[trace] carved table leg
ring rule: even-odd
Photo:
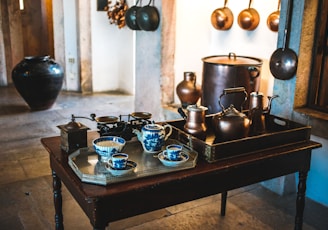
[[[55,229],[58,230],[63,230],[64,228],[63,223],[62,204],[61,184],[61,179],[59,178],[54,170],[52,170],[53,184],[54,205],[55,207]]]
[[[296,204],[296,209],[295,226],[295,230],[300,230],[302,229],[303,221],[303,215],[305,204],[305,200],[306,182],[308,172],[306,171],[300,171],[299,174],[299,179],[297,195]]]
[[[227,192],[228,191],[225,191],[221,193],[221,216],[225,216],[226,208]]]

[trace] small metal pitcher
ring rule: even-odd
[[[266,116],[270,114],[272,100],[277,97],[278,97],[278,95],[270,96],[268,96],[268,105],[265,109],[263,103],[263,93],[259,92],[251,92],[249,100],[250,98],[249,111],[248,116],[251,121],[250,133],[256,135],[264,133],[266,130],[265,120]]]
[[[208,109],[207,107],[194,105],[190,105],[186,107],[187,112],[187,116],[182,109],[183,108],[179,108],[178,111],[182,117],[186,120],[186,122],[184,126],[184,131],[202,140],[205,140],[207,127],[206,128],[205,116],[206,112]]]

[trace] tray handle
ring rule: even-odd
[[[68,162],[72,169],[80,178],[81,180],[82,178],[82,174],[83,174],[79,169],[78,167],[72,159],[69,159],[69,162]]]
[[[181,133],[179,132],[177,136],[177,140],[183,144],[183,145],[188,146],[188,148],[194,149],[192,147],[192,136],[191,134]]]
[[[287,121],[283,119],[278,117],[274,117],[273,120],[274,123],[280,126],[282,126],[286,127],[288,125]]]

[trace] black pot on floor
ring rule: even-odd
[[[51,108],[55,101],[62,87],[64,75],[64,72],[62,67],[52,59],[48,56],[29,56],[24,58],[21,62],[16,65],[12,71],[12,79],[14,84],[16,88],[19,93],[27,103],[32,110],[45,110]]]

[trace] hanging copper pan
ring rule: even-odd
[[[267,25],[270,30],[274,32],[277,32],[279,27],[280,11],[280,0],[278,2],[278,6],[277,11],[272,12],[268,17],[267,20]]]
[[[234,17],[232,11],[227,7],[226,7],[228,0],[225,0],[223,8],[219,8],[215,9],[211,15],[211,22],[214,28],[218,30],[229,30],[233,24]]]
[[[249,3],[249,7],[240,12],[238,16],[238,23],[241,28],[245,30],[249,30],[250,31],[256,29],[260,21],[260,17],[258,11],[253,8],[251,8],[252,0],[250,0]]]

